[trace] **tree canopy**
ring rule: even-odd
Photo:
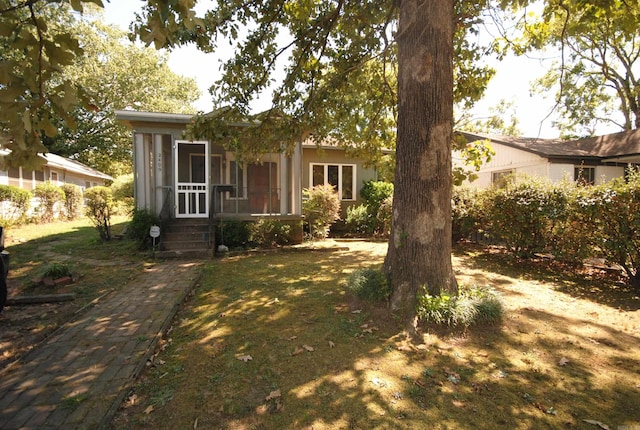
[[[560,53],[560,59],[537,83],[538,90],[542,92],[556,91],[556,101],[561,120],[556,124],[565,135],[593,135],[597,125],[615,125],[624,131],[640,127],[640,9],[640,2],[633,0],[592,1],[574,0],[560,2],[546,2],[542,15],[522,20],[523,39],[517,44],[516,52],[525,52],[529,49],[554,49]]]
[[[9,6],[0,6],[0,125],[2,145],[13,151],[6,161],[15,166],[34,167],[40,158],[34,157],[37,152],[50,152],[76,159],[110,174],[131,172],[131,134],[115,120],[114,110],[128,108],[141,110],[179,112],[194,112],[191,104],[200,94],[194,80],[176,75],[168,67],[166,54],[161,54],[153,48],[145,48],[128,41],[125,32],[103,24],[90,5],[89,11],[84,3],[92,3],[102,7],[102,1],[15,1]]]

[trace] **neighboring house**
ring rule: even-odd
[[[134,163],[134,191],[136,208],[149,210],[165,218],[207,219],[226,218],[248,220],[269,216],[282,220],[302,220],[302,189],[321,184],[330,184],[336,188],[344,210],[347,206],[359,203],[359,192],[364,182],[376,178],[376,170],[364,166],[363,160],[348,157],[343,149],[332,145],[320,148],[309,142],[297,142],[289,156],[286,152],[265,154],[253,163],[237,162],[235,153],[225,150],[220,143],[203,140],[189,141],[182,136],[193,115],[128,111],[116,111],[116,118],[133,129]]]
[[[546,178],[554,182],[565,180],[580,181],[591,184],[599,184],[624,175],[626,168],[631,164],[640,164],[640,130],[633,130],[624,132],[594,137],[573,140],[522,138],[463,132],[460,133],[470,142],[487,139],[495,153],[490,162],[483,164],[478,174],[478,180],[465,184],[475,188],[485,188],[499,184],[509,175],[526,175]],[[460,154],[454,154],[454,164],[462,165]]]
[[[103,185],[114,178],[110,176],[76,161],[53,154],[49,153],[38,155],[46,161],[39,170],[30,170],[19,167],[0,171],[0,185],[11,185],[30,191],[34,190],[38,184],[49,182],[58,186],[68,183],[77,185],[84,190],[94,186]],[[16,214],[14,208],[10,202],[3,202],[0,206],[0,216],[4,218],[13,218]],[[39,206],[39,200],[34,197],[31,202],[29,211],[26,215],[33,215],[33,211]],[[8,155],[10,151],[5,149],[0,149],[0,158]]]
[[[79,162],[53,154],[49,153],[38,155],[46,160],[41,169],[32,171],[21,167],[15,168],[8,168],[8,170],[0,170],[0,184],[16,186],[23,189],[32,190],[40,183],[49,182],[58,186],[67,183],[75,184],[84,189],[99,185],[104,185],[106,181],[112,180],[112,177],[89,167]],[[0,149],[0,158],[8,155],[9,151],[5,149]]]

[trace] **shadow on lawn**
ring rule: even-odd
[[[576,298],[587,300],[627,311],[640,310],[640,292],[626,283],[627,278],[619,271],[597,267],[565,264],[543,257],[530,260],[518,260],[500,248],[466,244],[454,248],[454,255],[464,258],[469,267],[477,270],[500,274],[515,279],[533,280],[556,285],[556,290],[570,295]]]
[[[365,252],[320,252],[315,251],[238,257],[211,262],[188,307],[181,312],[171,335],[173,342],[145,383],[148,399],[154,400],[169,392],[171,399],[151,413],[142,412],[149,405],[140,403],[136,419],[127,416],[127,411],[114,422],[114,428],[126,428],[126,424],[136,422],[142,428],[397,428],[462,428],[590,428],[582,420],[591,419],[618,425],[640,423],[636,408],[640,397],[632,378],[640,369],[636,338],[616,329],[572,316],[562,316],[524,308],[507,318],[502,327],[477,327],[464,332],[434,331],[425,335],[423,345],[408,344],[387,309],[359,302],[345,292],[344,283],[348,273],[360,267],[381,265],[382,259]]]

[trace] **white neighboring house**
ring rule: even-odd
[[[45,164],[38,170],[31,171],[21,167],[4,170],[0,170],[0,185],[10,185],[31,191],[35,189],[37,185],[48,181],[55,185],[60,186],[66,183],[74,184],[78,186],[83,190],[94,186],[105,185],[106,181],[114,180],[111,176],[76,161],[55,154],[48,153],[38,155],[45,159]],[[0,216],[5,217],[12,212],[10,208],[6,207],[8,202],[3,202],[0,206]],[[10,151],[5,149],[0,149],[0,158],[8,155]],[[36,208],[39,202],[34,198],[31,203],[31,209]]]
[[[571,140],[529,138],[491,135],[479,133],[459,132],[470,142],[487,139],[495,153],[490,162],[483,164],[479,172],[476,172],[478,179],[464,185],[476,188],[486,188],[500,184],[504,177],[513,174],[517,175],[521,174],[550,179],[553,183],[565,180],[581,181],[590,184],[601,184],[614,178],[624,176],[626,168],[630,165],[640,165],[640,129],[607,135]],[[454,153],[453,160],[454,165],[463,166],[463,162],[459,153]]]

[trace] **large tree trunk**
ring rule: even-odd
[[[389,276],[393,292],[391,302],[392,309],[411,327],[415,324],[417,296],[424,286],[430,294],[438,294],[442,291],[458,293],[451,260],[451,191],[452,187],[451,152],[453,109],[453,0],[400,0],[400,18],[397,38],[399,61],[398,90],[398,122],[396,156],[395,188],[393,202],[393,222],[388,251],[385,261],[385,271]]]

